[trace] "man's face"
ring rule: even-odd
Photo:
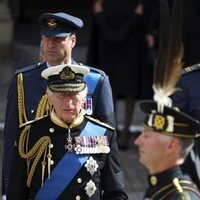
[[[150,170],[150,171],[156,169],[156,168],[165,156],[165,152],[167,143],[166,144],[167,136],[162,135],[159,133],[153,131],[147,130],[149,129],[144,129],[140,136],[136,139],[134,143],[139,147],[139,156],[140,162]]]
[[[44,56],[50,65],[54,66],[55,65],[63,64],[68,63],[71,57],[72,53],[72,49],[75,45],[76,41],[76,36],[73,34],[67,37],[60,37],[46,36],[42,36],[41,43],[42,53],[43,51]]]
[[[58,117],[67,123],[71,123],[78,115],[80,112],[83,105],[85,101],[85,95],[84,97],[83,93],[80,92],[78,93],[51,93],[51,95],[49,96],[51,104],[53,105],[56,113]]]

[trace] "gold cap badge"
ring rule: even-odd
[[[62,80],[71,80],[75,78],[75,73],[70,69],[72,68],[67,67],[63,68],[63,69],[60,74],[61,81]]]
[[[153,127],[157,130],[164,130],[165,127],[166,129],[166,123],[167,121],[165,116],[163,115],[155,114],[154,116],[153,123]]]
[[[56,28],[57,27],[57,23],[55,19],[51,18],[49,20],[48,18],[48,23],[47,23],[49,28]]]

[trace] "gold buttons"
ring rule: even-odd
[[[34,113],[34,110],[31,110],[31,113]]]
[[[78,183],[82,183],[82,179],[80,178],[78,178],[77,181]]]
[[[54,161],[52,159],[50,164],[53,165],[54,163]]]
[[[54,133],[55,129],[53,128],[51,128],[49,129],[50,133]]]
[[[151,184],[154,186],[157,184],[157,180],[158,181],[156,176],[151,176],[150,179]]]
[[[76,200],[81,200],[81,198],[78,194],[76,197]]]

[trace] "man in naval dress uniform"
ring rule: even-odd
[[[123,173],[120,165],[119,156],[116,140],[116,134],[115,129],[108,125],[85,115],[86,111],[82,108],[86,100],[87,92],[87,87],[84,78],[89,72],[89,68],[84,66],[63,64],[58,66],[47,68],[42,73],[42,77],[48,80],[47,95],[50,108],[50,114],[25,123],[21,127],[21,133],[15,147],[7,196],[8,200],[29,200],[33,199],[37,200],[74,199],[79,200],[83,199],[100,200],[126,200],[128,198],[124,190],[124,184]]]
[[[82,20],[76,17],[63,13],[45,13],[40,16],[39,21],[41,29],[41,51],[47,62],[35,64],[18,70],[17,71],[8,90],[4,134],[4,145],[2,194],[6,193],[9,180],[10,169],[11,167],[12,154],[14,147],[16,136],[18,136],[20,132],[19,127],[26,122],[42,116],[49,112],[48,102],[45,94],[47,83],[46,79],[41,76],[41,72],[48,67],[63,64],[76,64],[72,57],[72,51],[76,43],[76,32],[82,28],[83,24]],[[100,70],[90,67],[90,72],[85,78],[88,88],[87,102],[85,103],[87,114],[91,115],[96,118],[113,126],[115,121],[114,118],[112,94],[108,76]]]

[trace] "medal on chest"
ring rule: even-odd
[[[84,103],[84,108],[86,112],[87,115],[92,115],[93,113],[93,107],[92,98],[90,94],[88,94],[86,98],[85,105]]]
[[[73,151],[73,145],[72,141],[71,132],[69,128],[68,131],[68,132],[66,136],[66,141],[67,143],[64,147],[66,151],[71,152]]]

